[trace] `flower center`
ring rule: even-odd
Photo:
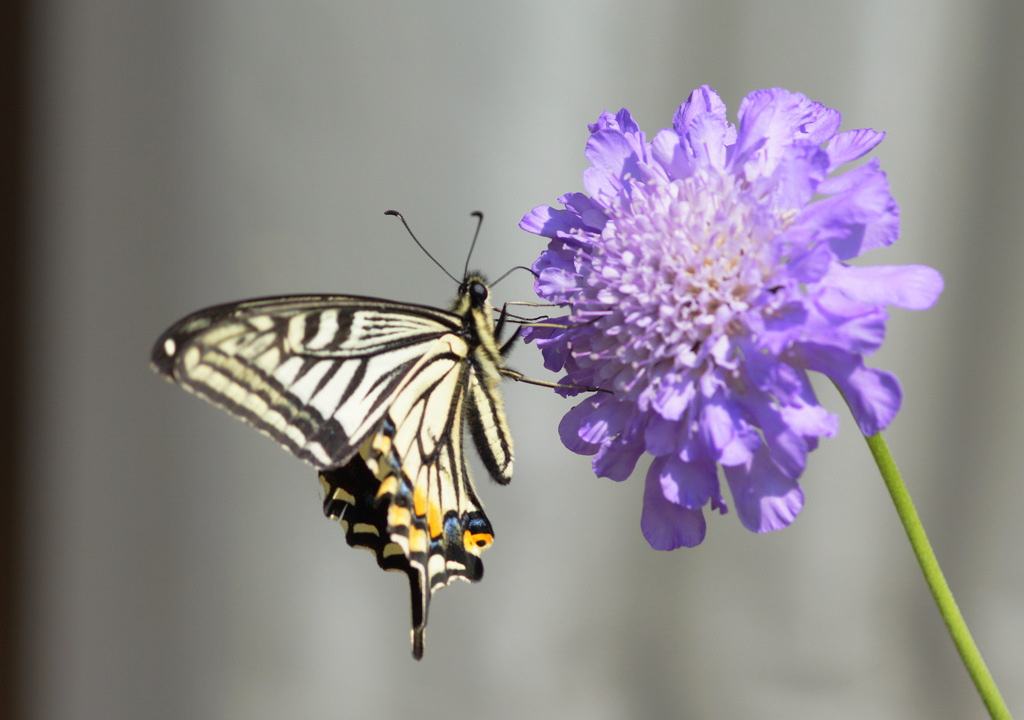
[[[613,210],[594,253],[583,296],[575,306],[580,319],[595,319],[610,344],[592,356],[605,362],[612,359],[636,369],[658,367],[664,371],[685,371],[713,361],[710,351],[720,338],[748,332],[744,317],[771,282],[774,270],[771,241],[785,225],[782,217],[756,198],[742,179],[711,172],[679,180],[656,180],[632,186],[630,199]]]

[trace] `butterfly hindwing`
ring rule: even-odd
[[[470,275],[450,311],[354,296],[302,296],[262,299],[214,307],[186,317],[163,334],[153,349],[152,362],[157,372],[249,424],[319,470],[325,493],[324,512],[342,522],[349,545],[372,549],[381,568],[407,572],[413,597],[413,655],[420,658],[429,602],[433,592],[457,579],[478,581],[484,571],[479,555],[493,540],[493,531],[478,499],[466,465],[463,436],[467,425],[490,476],[503,485],[512,477],[512,446],[498,391],[503,365],[484,280]]]
[[[388,570],[401,570],[408,575],[411,590],[413,655],[418,658],[422,656],[424,631],[431,597],[435,591],[457,579],[475,582],[484,574],[479,554],[493,541],[493,531],[474,492],[463,462],[457,434],[437,448],[426,463],[414,454],[403,462],[395,445],[396,427],[388,417],[377,435],[367,440],[359,455],[343,468],[321,472],[320,479],[325,491],[324,513],[342,523],[349,545],[368,548],[374,552],[381,568]]]

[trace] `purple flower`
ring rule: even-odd
[[[885,135],[869,128],[838,133],[840,114],[799,94],[776,88],[752,92],[740,104],[738,126],[728,122],[723,101],[707,85],[696,90],[650,143],[627,111],[603,114],[590,128],[583,192],[560,197],[564,210],[541,205],[523,218],[521,228],[551,239],[535,265],[538,295],[569,310],[550,322],[561,327],[531,328],[526,335],[541,347],[548,369],[567,371],[561,382],[610,390],[590,396],[566,414],[559,427],[563,443],[574,452],[593,455],[594,472],[614,480],[626,480],[645,451],[653,457],[646,479],[641,526],[647,540],[656,550],[698,545],[706,535],[703,508],[728,511],[718,478],[724,476],[741,523],[754,532],[786,528],[801,511],[804,496],[797,481],[820,437],[836,433],[837,418],[820,406],[808,378],[809,369],[825,374],[841,389],[863,433],[870,436],[887,426],[900,408],[901,390],[894,375],[864,366],[863,357],[881,347],[889,305],[918,310],[932,306],[942,289],[942,277],[925,266],[851,266],[845,261],[894,242],[899,234],[898,208],[876,158],[841,174],[836,168],[871,151]]]

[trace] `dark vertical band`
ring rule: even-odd
[[[28,0],[7,0],[0,4],[0,211],[0,339],[0,409],[4,421],[0,427],[0,586],[0,717],[13,719],[25,717],[18,660],[23,644],[20,634],[23,604],[23,528],[21,520],[24,516],[23,467],[23,430],[25,421],[22,388],[24,384],[24,251],[27,241],[28,129]]]

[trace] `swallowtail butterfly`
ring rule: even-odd
[[[501,485],[511,480],[514,453],[498,387],[502,377],[525,379],[503,363],[519,332],[501,343],[505,314],[495,320],[485,279],[467,272],[450,310],[358,296],[291,296],[249,300],[208,308],[183,318],[160,336],[152,351],[152,365],[159,374],[254,427],[319,471],[326,515],[340,521],[350,546],[372,549],[381,568],[407,573],[412,597],[412,650],[414,658],[422,657],[429,603],[434,592],[457,579],[475,582],[483,576],[481,552],[491,544],[494,535],[467,468],[463,439],[467,429],[491,478]]]

